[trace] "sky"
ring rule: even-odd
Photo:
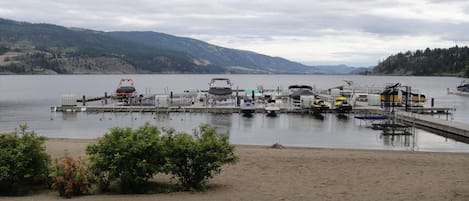
[[[280,57],[310,65],[326,65],[345,64],[351,66],[373,66],[390,55],[411,50],[430,48],[448,48],[456,45],[461,46],[469,46],[469,0],[313,0],[162,0],[0,0],[0,17],[15,20],[37,23],[46,23],[104,31],[153,31],[202,40],[217,45],[230,48],[248,50],[267,55]]]

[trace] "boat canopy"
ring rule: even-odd
[[[287,88],[290,89],[306,89],[313,90],[313,88],[311,86],[307,85],[291,85]]]

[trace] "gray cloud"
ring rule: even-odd
[[[204,36],[204,39],[217,38],[227,38],[222,44],[235,44],[252,40],[259,43],[276,43],[278,38],[299,38],[308,37],[312,40],[319,40],[328,36],[343,37],[360,34],[367,37],[373,36],[370,40],[382,40],[384,44],[390,37],[411,36],[415,37],[426,36],[439,40],[431,44],[440,44],[444,41],[467,44],[469,40],[469,2],[462,0],[443,1],[439,0],[403,2],[387,0],[361,0],[349,1],[345,0],[325,1],[298,0],[293,2],[286,0],[253,0],[240,2],[239,0],[200,0],[196,1],[186,0],[164,0],[160,1],[146,0],[97,0],[45,0],[41,1],[31,0],[16,0],[14,1],[0,1],[0,17],[31,22],[39,22],[57,24],[69,27],[80,27],[105,31],[128,30],[148,30],[184,36]],[[377,55],[369,52],[361,52],[357,50],[353,55],[362,54],[362,58],[369,59],[368,63],[375,63],[380,58],[372,58]],[[345,55],[332,49],[330,54],[339,57]],[[428,14],[433,8],[441,16]],[[298,58],[303,61],[321,60],[312,58]],[[413,47],[401,44],[404,49]],[[280,50],[275,56],[283,56]],[[447,8],[448,12],[443,10],[438,7]],[[456,9],[459,13],[453,13]],[[346,43],[351,41],[342,41]]]

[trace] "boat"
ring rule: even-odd
[[[399,95],[399,91],[400,83],[396,83],[396,84],[388,86],[380,93],[380,97],[381,101],[384,106],[393,106],[400,105],[401,101]]]
[[[243,102],[240,107],[240,110],[243,115],[250,116],[254,113],[255,113],[256,108],[254,103],[252,99],[248,98],[245,98],[243,101]]]
[[[326,104],[320,97],[316,96],[314,100],[313,100],[311,104],[311,109],[312,107],[313,112],[322,113],[330,109],[329,105]]]
[[[469,96],[469,82],[465,80],[462,80],[459,86],[457,86],[455,90],[453,89],[447,89],[448,94],[451,94],[465,96]]]
[[[300,107],[301,105],[301,96],[313,96],[314,94],[312,90],[314,89],[311,86],[307,85],[290,85],[288,88],[289,92],[289,96],[291,99],[294,106]]]
[[[213,78],[209,84],[209,89],[208,93],[212,95],[223,96],[232,94],[232,85],[229,79],[227,78]]]
[[[114,96],[118,99],[122,99],[134,97],[138,94],[137,93],[135,87],[134,82],[132,79],[124,78],[122,79],[121,79],[115,92]]]
[[[381,102],[386,106],[405,106],[406,104],[412,106],[422,106],[422,104],[426,102],[426,96],[422,94],[413,93],[406,90],[402,90],[401,87],[400,83],[396,83],[395,85],[389,86],[385,88],[385,89],[380,95]],[[408,97],[410,97],[409,101]]]
[[[232,84],[230,80],[227,78],[214,78],[210,80],[208,94],[212,96],[215,100],[224,101],[222,100],[227,100],[231,98],[233,92],[232,88]]]
[[[354,93],[352,96],[352,102],[368,102],[368,94],[364,93]]]
[[[469,93],[469,82],[464,81],[463,80],[459,86],[457,86],[457,91],[462,92]]]
[[[349,113],[352,109],[352,105],[349,103],[348,102],[346,97],[342,96],[338,96],[335,100],[334,102],[334,106],[335,110],[339,113]]]
[[[276,116],[279,111],[280,113],[280,107],[279,107],[274,103],[276,102],[270,102],[269,104],[268,102],[265,108],[265,110],[267,114],[267,116]]]
[[[312,92],[313,88],[311,86],[307,85],[292,85],[288,87],[290,94],[289,93],[290,98],[297,100],[300,100],[300,96],[307,96],[314,95],[313,90]]]
[[[464,79],[458,87],[457,85],[456,91],[457,93],[455,94],[460,95],[469,96],[469,82],[466,82]]]

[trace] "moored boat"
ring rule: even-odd
[[[300,100],[300,96],[313,95],[314,95],[313,90],[312,92],[313,88],[311,86],[307,85],[292,85],[288,87],[290,94],[289,93],[290,98],[297,100]]]
[[[410,106],[422,106],[426,101],[426,96],[422,94],[414,93],[407,91],[409,89],[404,90],[401,88],[405,88],[399,84],[401,83],[396,83],[395,85],[389,86],[380,94],[380,99],[384,106],[405,106],[406,104]]]
[[[280,113],[280,107],[279,107],[273,102],[266,104],[265,110],[268,116],[276,116],[279,111]]]
[[[232,93],[232,85],[229,79],[227,78],[213,78],[209,84],[209,89],[208,93],[212,95],[221,96],[231,95]]]
[[[307,85],[291,85],[288,87],[289,93],[289,97],[291,98],[293,106],[300,107],[301,105],[301,96],[310,96],[314,95],[313,90],[312,92],[313,88],[311,86]]]
[[[334,106],[335,110],[339,113],[349,113],[352,109],[352,105],[348,102],[346,97],[342,96],[338,96],[335,100],[334,102]]]
[[[117,99],[121,99],[135,97],[137,94],[135,87],[134,82],[132,79],[124,78],[122,79],[121,79],[116,90],[114,95]]]
[[[457,92],[459,92],[461,94],[465,95],[469,95],[469,82],[463,81],[462,81],[460,85],[456,87]]]
[[[209,84],[209,88],[208,93],[212,98],[213,100],[218,101],[225,101],[231,99],[232,93],[233,93],[231,81],[227,78],[213,78]]]
[[[329,110],[330,106],[325,103],[320,97],[316,96],[314,100],[313,100],[311,104],[311,107],[314,113],[315,112],[321,113],[326,111]]]
[[[245,98],[243,101],[243,102],[240,107],[240,110],[243,115],[250,116],[254,113],[255,113],[256,108],[252,99],[248,98]]]

